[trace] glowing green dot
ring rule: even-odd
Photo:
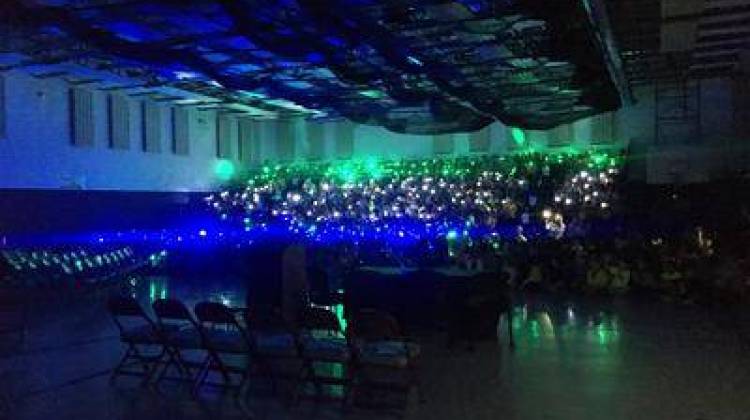
[[[227,181],[233,178],[235,173],[235,169],[234,165],[231,161],[227,160],[221,160],[216,164],[215,171],[215,175],[222,181]]]
[[[526,136],[523,130],[519,128],[512,128],[511,130],[511,134],[513,141],[517,144],[515,145],[521,146],[525,144],[526,142]]]
[[[369,98],[376,99],[381,99],[385,97],[384,93],[378,90],[363,90],[358,93],[361,95]]]

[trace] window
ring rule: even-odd
[[[171,110],[172,132],[172,152],[177,155],[187,156],[189,153],[189,122],[190,110],[185,107],[173,107]]]
[[[321,123],[317,123],[311,122],[306,125],[307,129],[307,135],[309,150],[308,158],[311,160],[323,160],[325,157],[325,125]]]
[[[123,95],[111,94],[107,98],[107,112],[109,125],[108,136],[109,147],[113,149],[120,149],[125,150],[129,148],[130,144],[130,103]]]
[[[94,143],[95,129],[93,107],[93,92],[85,89],[77,88],[73,88],[69,90],[70,100],[70,122],[71,138],[73,146],[86,147],[92,147]]]
[[[433,136],[433,148],[434,154],[439,155],[454,154],[455,143],[454,138],[452,134],[441,134]]]
[[[490,130],[489,126],[479,130],[471,133],[469,139],[469,151],[472,153],[488,153],[490,148]]]
[[[597,115],[591,118],[591,143],[601,145],[608,144],[612,144],[614,141],[613,124],[614,126],[614,113],[613,112]]]
[[[237,125],[237,159],[241,161],[243,160],[243,155],[245,151],[244,152],[242,137],[244,133],[241,131],[243,131],[242,124],[240,120],[238,120]]]
[[[260,134],[261,122],[247,118],[238,121],[238,142],[239,158],[242,162],[246,162],[254,164],[260,163],[260,142],[261,138]]]
[[[354,136],[355,124],[349,121],[342,121],[337,124],[335,143],[335,154],[336,158],[343,159],[351,158],[354,150]]]
[[[231,121],[229,117],[225,115],[217,114],[216,121],[217,126],[216,129],[217,157],[221,159],[233,159],[231,140]]]
[[[564,124],[552,129],[547,132],[548,136],[548,141],[547,145],[550,147],[560,147],[571,143],[573,139],[573,126],[570,124]]]
[[[0,75],[0,139],[7,137],[6,128],[6,100],[5,77]]]
[[[144,101],[141,103],[142,113],[142,148],[144,152],[155,153],[161,153],[162,131],[162,108],[157,104],[150,101]]]
[[[294,120],[279,120],[277,123],[277,131],[276,146],[277,156],[280,161],[289,161],[294,160],[296,151],[295,148],[295,131]]]

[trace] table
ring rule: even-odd
[[[461,330],[475,328],[480,329],[488,327],[487,320],[493,317],[498,318],[501,311],[511,312],[510,291],[506,284],[500,284],[500,274],[484,271],[468,270],[457,267],[441,267],[421,269],[383,266],[377,267],[367,266],[361,267],[350,276],[345,286],[345,300],[347,316],[363,308],[372,308],[389,312],[397,318],[402,325],[408,328]]]

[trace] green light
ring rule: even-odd
[[[521,84],[526,83],[526,84],[533,83],[539,80],[533,72],[529,71],[522,71],[513,74],[512,73],[510,77],[513,82]]]
[[[598,166],[605,164],[609,157],[605,154],[593,154],[591,157],[594,164]]]
[[[227,181],[233,178],[235,174],[235,169],[234,165],[231,161],[227,160],[221,160],[216,164],[214,172],[216,176],[222,181]]]
[[[574,145],[569,145],[564,148],[563,147],[562,153],[564,153],[570,155],[576,155],[580,153]],[[560,155],[558,159],[562,160],[564,156]]]
[[[341,326],[342,331],[346,331],[347,326],[347,322],[344,316],[344,308],[343,304],[339,304],[334,306],[336,316],[338,319]]]
[[[529,321],[529,325],[530,333],[532,339],[537,340],[541,338],[540,328],[539,323],[536,319],[533,319]]]
[[[610,343],[614,340],[614,334],[610,331],[603,325],[599,325],[597,328],[597,332],[598,340],[600,345],[606,345]]]
[[[516,144],[518,146],[523,146],[526,142],[526,136],[523,130],[518,128],[512,128],[511,131],[511,135],[513,140]]]
[[[365,169],[367,173],[371,179],[377,179],[383,177],[383,169],[378,162],[377,158],[371,157],[365,161]]]
[[[522,326],[523,321],[519,315],[514,315],[512,318],[512,328],[515,332],[517,335],[521,330],[523,326],[523,324]]]
[[[450,230],[446,235],[446,239],[450,241],[456,240],[458,237],[458,232],[454,230]]]
[[[353,183],[356,179],[356,172],[354,166],[351,162],[347,162],[338,169],[337,174],[342,181]]]
[[[364,90],[359,92],[360,95],[373,99],[380,99],[385,97],[384,93],[378,90]]]
[[[619,340],[619,331],[616,319],[604,319],[596,328],[596,334],[598,341],[601,346],[605,346],[611,344],[617,343]]]

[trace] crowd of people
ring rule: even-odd
[[[413,247],[406,251],[385,245],[378,248],[374,244],[321,247],[320,264],[332,279],[338,279],[362,266],[407,266],[415,269],[451,265],[468,270],[494,271],[518,291],[603,296],[620,296],[631,295],[653,297],[680,303],[735,303],[750,300],[750,250],[745,247],[745,237],[750,237],[750,229],[740,228],[731,236],[704,226],[687,227],[678,233],[655,232],[648,234],[628,224],[625,216],[570,221],[580,226],[578,231],[568,230],[564,237],[549,236],[525,238],[521,229],[515,239],[499,238],[479,241],[461,237],[430,249]]]
[[[699,297],[710,285],[705,282],[712,277],[710,273],[716,257],[709,240],[699,244],[688,238],[670,239],[616,238],[596,241],[573,239],[538,242],[531,245],[512,245],[505,248],[505,257],[501,257],[501,270],[506,273],[512,284],[522,290],[538,290],[550,292],[574,292],[592,295],[652,294],[669,300],[692,301]]]
[[[473,237],[500,233],[509,226],[542,226],[541,230],[554,236],[563,236],[566,215],[582,212],[608,212],[616,200],[615,189],[622,157],[605,153],[551,154],[534,153],[513,155],[388,161],[364,160],[266,167],[251,175],[245,184],[227,188],[206,198],[207,203],[224,219],[242,223],[247,230],[280,227],[301,236],[322,241],[338,238],[349,240],[374,237],[414,242],[442,237],[452,230],[468,231]]]
[[[654,209],[658,200],[645,199],[639,191],[622,192],[622,155],[590,152],[580,154],[526,154],[507,156],[391,161],[368,160],[266,167],[250,176],[247,183],[211,195],[206,201],[225,219],[242,220],[247,230],[276,224],[328,251],[322,265],[332,278],[340,278],[359,265],[393,265],[418,267],[451,265],[500,272],[517,290],[598,295],[646,294],[681,302],[743,300],[750,295],[750,256],[739,242],[727,237],[703,217],[684,216],[686,204],[706,195],[699,193],[680,201],[675,193],[661,194],[669,205]],[[743,215],[724,205],[716,212]],[[698,209],[692,213],[703,216],[708,212]],[[340,241],[330,241],[332,231]]]
[[[249,230],[275,225],[299,231],[277,240],[303,244],[316,255],[310,259],[331,283],[329,289],[340,289],[344,278],[360,266],[394,265],[414,268],[456,266],[467,269],[498,272],[517,290],[619,296],[630,294],[647,294],[678,302],[739,301],[750,299],[750,251],[744,245],[750,237],[750,210],[732,201],[722,202],[706,193],[710,188],[687,194],[659,190],[650,200],[638,191],[622,191],[619,155],[589,154],[550,155],[530,154],[515,156],[328,164],[265,168],[242,185],[215,194],[206,199],[224,218],[239,218]],[[130,248],[118,251],[101,254],[3,251],[0,259],[8,272],[44,273],[44,278],[71,277],[122,262]],[[319,240],[328,229],[336,231],[339,241]],[[231,242],[236,236],[217,231],[215,238]],[[209,241],[208,231],[199,230],[196,241]],[[382,229],[383,236],[369,235],[367,229]],[[188,236],[175,232],[176,244]],[[427,226],[436,226],[434,233],[425,230]],[[691,211],[686,204],[697,203]]]

